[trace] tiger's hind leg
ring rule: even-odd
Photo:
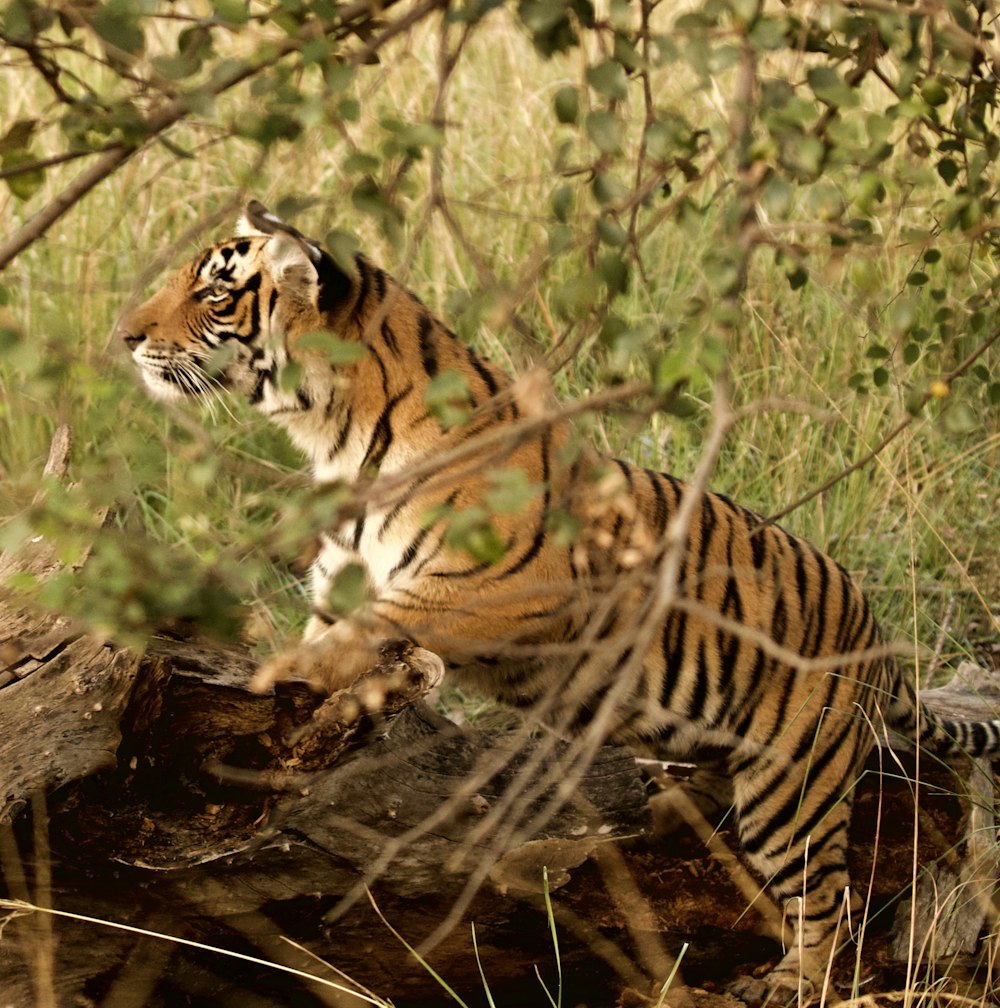
[[[821,786],[793,764],[763,755],[742,771],[736,772],[733,779],[738,834],[748,862],[759,874],[793,932],[784,957],[765,977],[741,977],[730,990],[748,1004],[785,1004],[820,993],[837,936],[838,924],[849,883],[846,856],[851,806],[850,796],[836,792],[820,794]]]

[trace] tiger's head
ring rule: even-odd
[[[278,372],[295,354],[295,337],[331,326],[337,311],[348,299],[354,283],[318,244],[310,240],[253,200],[247,206],[232,238],[209,247],[171,276],[157,293],[121,319],[118,330],[151,394],[166,400],[208,396],[220,387],[247,396],[253,404],[265,406],[265,397],[276,394]]]

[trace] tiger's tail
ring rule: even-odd
[[[940,715],[919,700],[913,687],[907,679],[897,674],[898,683],[896,693],[897,701],[893,704],[886,721],[890,728],[915,741],[921,746],[941,756],[965,755],[974,758],[996,756],[1000,757],[1000,720],[968,720]]]

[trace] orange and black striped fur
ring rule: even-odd
[[[322,690],[341,688],[374,662],[379,639],[405,637],[443,656],[450,674],[511,705],[533,708],[561,733],[593,729],[655,757],[709,761],[730,776],[738,833],[747,858],[781,903],[806,892],[799,933],[784,958],[765,980],[742,980],[736,990],[750,1002],[818,978],[826,967],[848,879],[845,863],[851,785],[884,724],[945,752],[994,753],[1000,749],[1000,724],[942,721],[918,706],[912,688],[881,649],[880,633],[865,598],[841,566],[807,543],[716,493],[698,500],[671,584],[668,528],[688,490],[678,479],[603,457],[578,441],[564,421],[540,418],[539,390],[515,381],[460,342],[420,301],[361,255],[344,271],[325,251],[254,202],[249,205],[236,237],[205,250],[122,322],[122,335],[151,391],[164,399],[207,395],[219,387],[241,394],[287,431],[310,461],[316,482],[344,481],[373,488],[360,511],[325,534],[311,574],[314,609],[303,645],[266,667],[259,684],[303,673]],[[364,565],[371,601],[339,621],[325,611],[330,584],[348,562]],[[447,430],[427,406],[428,384],[447,371],[457,372],[468,390],[467,416]],[[498,471],[522,471],[532,493],[514,514],[490,503]],[[456,520],[488,525],[501,549],[487,558],[452,543]],[[316,331],[365,348],[351,364],[333,364]],[[290,363],[298,365],[296,384],[280,380]],[[207,368],[227,352],[221,371]]]

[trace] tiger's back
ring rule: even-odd
[[[379,639],[403,636],[443,656],[451,674],[510,704],[529,709],[567,735],[590,731],[661,757],[708,760],[732,780],[736,827],[748,859],[781,902],[806,894],[807,905],[789,952],[767,978],[741,980],[736,991],[753,1002],[773,990],[785,995],[821,975],[831,951],[837,913],[848,879],[845,861],[851,787],[882,723],[913,734],[918,721],[914,694],[882,647],[879,631],[863,594],[843,569],[824,553],[718,494],[697,494],[675,478],[603,457],[581,441],[556,411],[546,409],[537,387],[513,380],[460,342],[421,302],[361,256],[345,272],[318,245],[252,203],[237,237],[207,250],[122,323],[122,334],[153,393],[166,397],[197,396],[219,384],[244,396],[287,431],[309,459],[317,482],[344,480],[358,487],[359,510],[325,533],[312,574],[313,613],[303,645],[274,659],[257,683],[304,674],[326,691],[342,687],[374,662]],[[943,722],[921,710],[920,741],[989,754],[1000,749],[1000,724]],[[328,611],[327,596],[339,573],[354,562],[365,569],[372,598],[362,609],[340,620]],[[447,372],[458,376],[455,425],[444,425],[427,398]],[[517,508],[505,503],[497,473],[520,474]],[[335,335],[340,361],[344,344],[360,350],[337,364],[315,332]],[[230,357],[222,373],[208,375],[209,363],[224,345]],[[685,499],[695,507],[688,528],[676,525]],[[293,388],[281,379],[291,363],[299,375]]]

